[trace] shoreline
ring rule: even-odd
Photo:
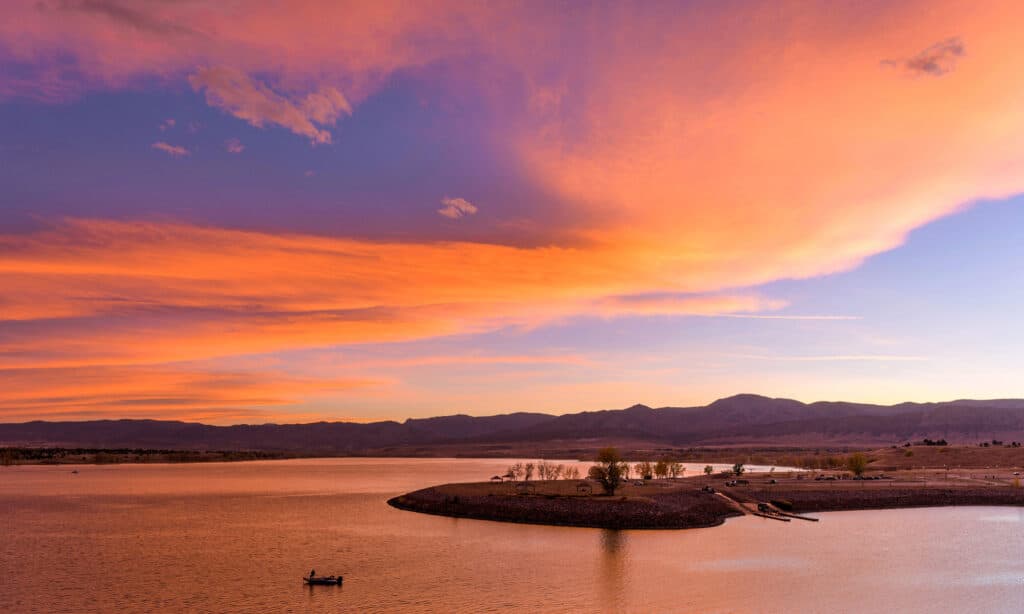
[[[629,484],[612,496],[597,494],[599,487],[586,481],[538,481],[526,492],[508,483],[467,483],[432,486],[388,499],[388,505],[401,510],[440,516],[525,524],[613,529],[676,530],[720,526],[728,518],[757,513],[758,504],[766,504],[769,516],[823,512],[959,506],[1024,506],[1024,489],[1011,483],[970,479],[915,481],[922,473],[901,474],[899,479],[858,481],[850,479],[816,481],[812,479],[772,478],[766,474],[750,475],[746,485],[726,486],[723,478],[690,478],[654,480],[641,485]],[[593,492],[577,494],[577,488]]]
[[[671,501],[645,501],[641,498],[613,496],[579,497],[550,497],[543,495],[479,497],[447,494],[435,486],[388,499],[387,504],[397,509],[439,516],[524,524],[571,527],[615,529],[622,530],[708,528],[722,525],[728,517],[741,517],[744,513],[723,499],[704,493],[693,497],[688,493]]]

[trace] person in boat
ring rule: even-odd
[[[311,578],[311,579],[315,577],[315,569],[314,569],[310,571],[309,578]]]

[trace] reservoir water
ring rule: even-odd
[[[224,611],[459,612],[695,612],[1017,612],[1024,611],[1024,508],[970,507],[828,513],[817,523],[783,523],[751,517],[736,518],[717,528],[676,531],[613,531],[521,525],[429,516],[393,509],[384,503],[391,496],[438,483],[482,480],[504,472],[510,460],[396,459],[308,459],[266,462],[165,465],[42,466],[0,467],[0,612],[143,612]],[[320,574],[345,574],[343,587],[305,587],[300,580],[313,567]]]

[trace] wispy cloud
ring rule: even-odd
[[[190,152],[183,146],[172,145],[162,141],[158,141],[151,145],[152,148],[166,153],[172,156],[176,157],[187,156]]]
[[[955,68],[956,64],[965,54],[965,47],[960,37],[952,37],[936,43],[910,57],[906,58],[882,61],[884,65],[902,68],[909,74],[914,75],[941,76],[950,72]]]
[[[176,124],[176,120],[172,118],[168,118],[163,121],[159,126],[159,131],[163,132],[174,127]]]
[[[752,314],[723,313],[721,314],[712,314],[716,317],[747,319],[780,320],[790,320],[799,321],[804,320],[813,321],[817,320],[826,321],[838,321],[861,320],[863,316],[847,315],[813,315],[791,314]]]
[[[243,144],[236,138],[232,138],[225,141],[225,148],[229,153],[236,154],[241,153],[245,148]]]
[[[268,124],[279,125],[299,135],[307,137],[314,144],[328,144],[332,142],[332,135],[324,126],[333,126],[341,116],[351,114],[351,106],[343,95],[334,87],[324,87],[297,100],[276,92],[266,85],[237,70],[223,67],[203,68],[188,78],[195,91],[205,91],[207,103],[223,110],[258,127]]]
[[[467,216],[473,215],[478,212],[478,208],[468,201],[462,198],[456,198],[444,197],[441,201],[442,207],[436,211],[441,215],[453,219],[458,219]]]
[[[926,357],[910,355],[891,355],[857,354],[815,355],[796,356],[776,355],[738,354],[740,355],[730,355],[737,358],[773,361],[800,362],[916,362],[930,360]]]
[[[752,312],[767,311],[782,309],[789,304],[785,301],[752,295],[734,294],[683,295],[660,293],[656,294],[606,297],[594,302],[594,308],[605,315],[615,316],[630,315],[682,315],[716,317],[755,317]]]

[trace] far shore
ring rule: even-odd
[[[393,458],[522,459],[537,458],[588,461],[596,451],[596,444],[559,447],[527,446],[508,446],[488,447],[443,445],[360,450],[352,452],[317,449],[295,450],[224,450],[121,447],[71,446],[54,444],[44,445],[9,445],[0,445],[0,465],[110,464],[232,462],[259,460],[279,460],[309,458]],[[688,463],[731,463],[741,460],[755,465],[788,466],[800,459],[819,456],[822,461],[864,447],[816,447],[798,448],[787,447],[702,447],[671,449],[623,448],[632,460],[654,460],[668,454]]]
[[[300,455],[261,451],[178,450],[159,449],[97,448],[72,448],[50,447],[40,448],[18,447],[0,448],[0,465],[10,466],[19,465],[66,465],[198,463],[211,462],[238,462],[260,460],[278,460],[307,457]]]
[[[1003,456],[950,447],[946,452],[911,449],[880,450],[872,453],[869,468],[860,478],[845,470],[783,471],[744,474],[737,476],[722,474],[625,482],[612,496],[605,494],[597,482],[586,480],[553,480],[522,482],[485,482],[437,485],[392,498],[387,503],[402,510],[454,517],[519,523],[620,529],[679,529],[713,527],[731,517],[752,514],[771,519],[790,521],[810,512],[972,505],[1001,505],[1024,506],[1024,489],[1020,485],[1024,455],[1011,466],[985,466],[985,460]],[[943,460],[962,460],[968,467],[935,463],[933,457]],[[912,466],[915,457],[933,462],[931,467]]]

